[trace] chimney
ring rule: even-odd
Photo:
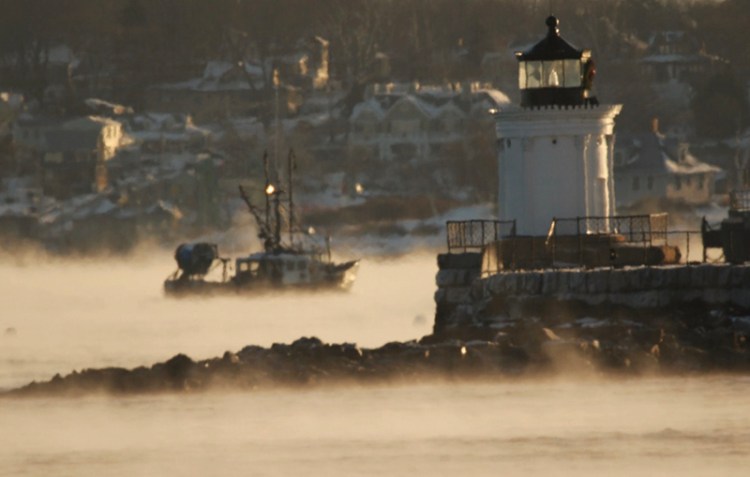
[[[658,117],[653,117],[651,123],[651,128],[653,133],[658,134],[659,132],[659,121]]]

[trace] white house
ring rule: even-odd
[[[709,203],[714,192],[715,179],[722,169],[701,161],[691,154],[688,144],[660,134],[656,120],[652,129],[649,133],[631,137],[623,137],[618,140],[615,165],[615,180],[618,204],[625,206],[632,205],[648,199],[665,199],[697,205]]]
[[[351,157],[365,156],[382,161],[422,161],[432,159],[446,151],[446,146],[462,147],[471,132],[486,126],[492,132],[493,114],[511,102],[503,93],[477,84],[448,87],[429,87],[412,84],[408,89],[391,84],[387,85],[374,85],[366,100],[355,106],[349,119],[350,127],[348,142]]]
[[[45,194],[62,198],[105,189],[108,183],[106,163],[116,155],[118,149],[129,142],[129,137],[125,134],[121,123],[112,119],[95,116],[87,116],[65,121],[51,118],[36,118],[22,114],[13,124],[13,135],[20,161],[32,164],[38,169]]]

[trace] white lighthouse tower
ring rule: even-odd
[[[502,220],[516,220],[517,234],[538,236],[547,234],[553,218],[606,217],[615,215],[615,204],[613,171],[614,119],[621,110],[622,105],[600,105],[590,93],[595,71],[590,51],[576,49],[560,37],[557,18],[550,16],[546,21],[549,30],[545,38],[527,51],[516,53],[519,64],[519,83],[522,99],[520,108],[503,110],[495,115],[499,150],[499,215]]]

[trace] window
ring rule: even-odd
[[[681,190],[682,185],[681,178],[678,176],[676,176],[675,179],[675,189],[677,190]]]
[[[527,88],[538,88],[542,87],[542,61],[532,61],[526,62],[527,80]]]
[[[698,190],[702,190],[704,187],[705,176],[701,175],[697,175],[697,188]]]
[[[527,87],[527,73],[526,62],[520,60],[519,65],[519,88],[522,89],[526,89]]]
[[[579,87],[582,83],[582,75],[581,60],[577,59],[568,59],[564,60],[542,61],[521,61],[519,64],[519,87],[523,89],[569,87]]]
[[[648,190],[652,190],[653,188],[654,180],[652,176],[649,176],[647,179],[647,188]]]
[[[563,69],[563,61],[559,60],[554,61],[547,61],[543,62],[543,87],[559,87],[563,85],[564,76]]]
[[[635,176],[637,177],[633,177],[632,186],[632,190],[636,191],[640,189],[640,182],[639,177]]]
[[[564,87],[577,87],[581,86],[581,61],[576,59],[569,59],[564,61]]]

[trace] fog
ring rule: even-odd
[[[112,366],[133,367],[163,361],[181,352],[197,360],[219,356],[226,350],[237,351],[249,344],[268,346],[275,342],[290,342],[302,336],[316,336],[326,342],[353,342],[365,347],[379,346],[389,341],[414,339],[430,333],[434,314],[434,279],[437,268],[434,255],[425,254],[385,261],[365,260],[361,263],[357,281],[349,292],[336,291],[295,293],[291,292],[257,296],[223,296],[176,299],[163,296],[162,282],[175,268],[171,253],[142,254],[126,259],[104,259],[92,261],[25,259],[18,263],[0,265],[0,287],[4,296],[0,316],[0,388],[7,388],[85,368]]]
[[[503,378],[494,382],[420,382],[391,385],[341,385],[305,390],[212,391],[207,393],[116,398],[4,399],[0,401],[0,476],[102,475],[106,476],[171,475],[197,476],[378,475],[611,475],[676,475],[685,476],[743,474],[750,462],[750,416],[747,412],[749,377],[723,376],[692,378],[607,379],[568,375],[554,379]],[[3,307],[0,317],[0,387],[6,388],[88,367],[149,365],[183,352],[198,360],[251,344],[268,345],[311,335],[332,342],[355,342],[368,347],[427,335],[432,325],[435,261],[434,253],[387,261],[363,260],[358,281],[349,293],[290,293],[253,297],[220,297],[175,300],[162,296],[161,281],[174,269],[170,253],[148,254],[125,260],[81,261],[32,259],[0,266]]]

